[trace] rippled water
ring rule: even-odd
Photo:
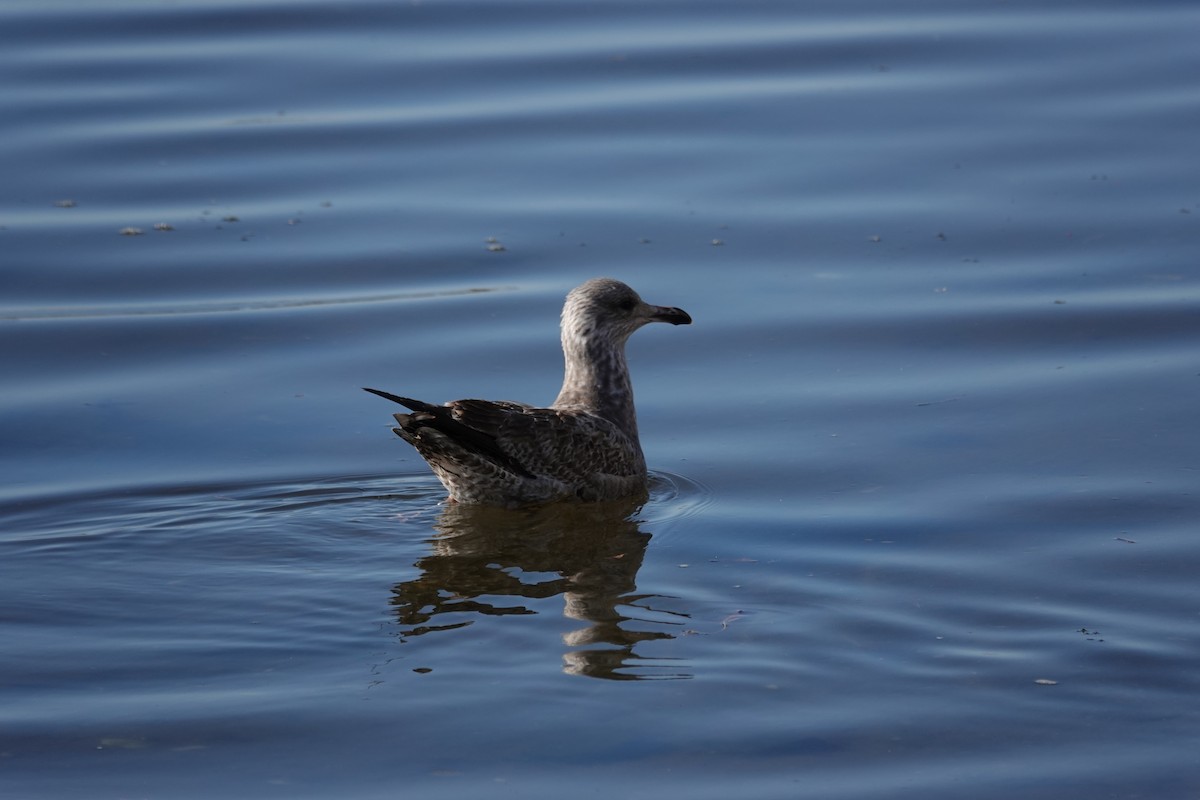
[[[0,345],[0,793],[5,797],[545,797],[602,792],[619,797],[1189,798],[1200,792],[1198,513],[1200,342],[1199,10],[1191,3],[452,2],[58,2],[0,6]],[[357,388],[373,385],[436,402],[469,395],[548,403],[558,388],[557,314],[565,291],[596,274],[627,279],[650,301],[686,308],[696,325],[640,331],[629,346],[653,488],[645,506],[560,506],[507,512],[447,507],[439,483],[389,428],[391,408]]]

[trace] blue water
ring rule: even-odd
[[[1198,394],[1200,390],[1200,10],[1193,3],[791,2],[114,2],[8,2],[0,6],[0,796],[18,798],[738,797],[743,798],[1188,798],[1200,793],[1200,541]],[[687,309],[695,325],[644,329],[629,344],[643,441],[654,479],[649,503],[502,511],[454,508],[416,454],[389,431],[391,408],[358,388],[371,385],[434,402],[472,396],[549,403],[562,379],[556,320],[566,290],[598,274],[623,278],[651,302]]]

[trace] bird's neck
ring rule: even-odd
[[[624,349],[624,342],[614,342],[576,335],[564,329],[563,340],[565,367],[563,386],[553,406],[557,408],[575,408],[588,411],[612,422],[637,446],[639,441],[633,394]]]

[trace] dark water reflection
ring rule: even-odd
[[[448,503],[435,525],[439,535],[430,540],[432,552],[415,564],[421,574],[394,587],[392,602],[404,639],[470,627],[478,616],[530,615],[537,613],[530,601],[562,596],[564,616],[583,625],[563,635],[563,669],[567,673],[614,680],[632,680],[692,677],[688,671],[671,659],[644,658],[635,651],[641,642],[675,638],[683,629],[688,615],[669,608],[671,598],[638,591],[637,578],[651,537],[633,516],[639,505],[627,501],[594,505],[558,504],[518,510],[490,509]]]

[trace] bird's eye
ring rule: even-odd
[[[637,305],[635,299],[626,297],[617,302],[617,308],[623,311],[632,311]]]

